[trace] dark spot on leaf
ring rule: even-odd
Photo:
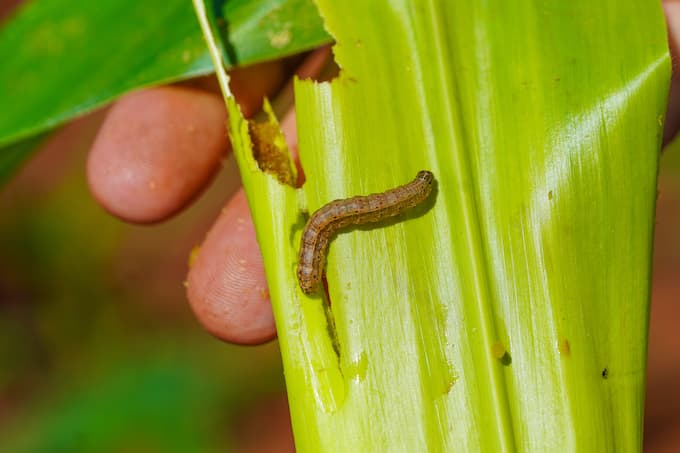
[[[571,354],[571,350],[570,343],[567,339],[563,339],[559,344],[558,346],[560,354],[565,357],[569,357]]]
[[[261,170],[274,176],[281,182],[290,186],[295,187],[297,183],[297,175],[287,150],[276,143],[280,141],[280,130],[277,124],[269,122],[264,122],[258,123],[253,121],[249,121],[249,130],[250,136],[253,146],[253,156],[257,162]]]
[[[501,341],[498,341],[493,344],[491,349],[493,355],[501,364],[505,366],[509,366],[512,362],[511,356]]]

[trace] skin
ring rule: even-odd
[[[208,186],[231,150],[227,137],[225,125],[227,118],[219,88],[214,79],[202,79],[188,84],[167,86],[137,91],[122,97],[111,108],[90,150],[87,165],[88,184],[95,199],[111,214],[131,223],[149,224],[166,220],[186,207]],[[210,333],[226,341],[242,344],[259,344],[275,338],[276,332],[262,262],[244,192],[240,189],[224,194],[227,201],[218,218],[206,235],[187,276],[187,297],[196,317]],[[245,115],[250,116],[258,112],[264,95],[272,97],[284,86],[291,75],[288,62],[276,61],[241,69],[231,72],[231,87]],[[329,59],[330,51],[326,48],[315,52],[299,65],[295,72],[303,78],[319,75]],[[295,155],[297,150],[294,115],[290,111],[281,121],[282,129],[289,139],[289,146]]]
[[[226,116],[220,95],[216,92],[214,81],[204,80],[198,86],[179,85],[142,90],[123,97],[111,109],[92,147],[87,167],[89,184],[96,199],[108,211],[124,220],[139,223],[159,222],[182,210],[207,186],[230,150],[224,127]],[[189,271],[187,293],[190,304],[198,319],[209,332],[226,341],[243,344],[255,344],[271,340],[276,334],[261,257],[256,241],[252,222],[242,188],[235,193],[225,194],[229,199],[219,217],[206,236],[197,258]],[[272,96],[284,83],[289,75],[283,62],[273,62],[233,72],[232,88],[246,115],[252,115],[259,109],[261,96],[265,94]],[[680,2],[664,2],[669,32],[669,39],[674,57],[674,73],[665,134],[667,141],[680,129],[680,77],[675,64],[680,46]],[[324,50],[312,55],[298,71],[304,76],[319,75],[329,52]],[[297,150],[294,118],[288,114],[281,123],[293,151]]]

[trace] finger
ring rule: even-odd
[[[188,299],[199,321],[214,335],[224,340],[236,343],[254,344],[266,341],[275,336],[275,326],[261,256],[256,240],[253,223],[249,213],[244,193],[240,191],[227,205],[206,238],[189,272],[188,281]],[[328,49],[322,49],[311,54],[296,73],[309,77],[323,71],[330,56]],[[294,112],[291,108],[282,119],[281,126],[289,147],[296,155],[297,143]]]
[[[284,111],[286,112],[280,120],[280,124],[290,153],[296,166],[298,173],[297,187],[301,186],[305,180],[304,172],[299,160],[296,130],[297,132],[295,110],[292,100],[294,97],[294,80],[291,78],[288,83],[284,86],[273,103],[275,110]],[[295,75],[300,79],[305,79],[312,78],[318,81],[328,81],[337,76],[339,70],[332,58],[331,46],[325,46],[311,52],[302,62],[295,71]]]
[[[130,222],[149,223],[164,219],[177,212],[197,196],[218,169],[222,158],[228,150],[228,142],[224,128],[226,113],[221,99],[216,95],[188,88],[168,86],[143,90],[127,95],[112,107],[91,149],[87,165],[87,173],[90,190],[99,203],[112,214]]]
[[[279,60],[276,61],[262,63],[255,66],[251,66],[233,69],[229,72],[230,84],[230,88],[235,98],[241,107],[242,112],[245,117],[251,117],[261,109],[264,96],[271,96],[279,90],[285,81],[290,75],[286,67],[285,61]]]
[[[260,111],[264,97],[269,96],[278,91],[292,72],[289,66],[294,56],[288,59],[264,62],[249,66],[234,68],[229,71],[230,89],[241,109],[244,116],[249,117]],[[222,96],[219,83],[214,75],[210,75],[187,80],[176,84],[187,87],[196,88]]]
[[[191,266],[187,281],[187,293],[190,304],[197,317],[207,330],[217,337],[229,342],[245,344],[256,344],[271,340],[275,335],[275,328],[262,261],[244,192],[241,190],[230,200],[209,232]]]
[[[92,147],[88,160],[87,170],[90,189],[96,199],[109,212],[127,221],[139,223],[150,223],[163,220],[179,211],[193,200],[209,183],[219,168],[221,160],[229,148],[225,127],[226,115],[223,101],[220,94],[194,89],[188,84],[162,87],[138,91],[122,97],[111,109]],[[279,88],[285,76],[284,63],[270,62],[234,71],[232,89],[245,115],[251,115],[260,108],[263,96]],[[192,84],[214,91],[216,87],[213,78],[200,78]]]

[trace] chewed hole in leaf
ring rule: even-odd
[[[268,121],[262,122],[249,121],[249,132],[253,147],[253,156],[261,170],[275,177],[282,183],[290,186],[295,187],[297,183],[297,172],[292,163],[284,140],[278,125]]]

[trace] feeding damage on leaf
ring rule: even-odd
[[[255,120],[248,120],[248,133],[252,146],[252,155],[258,166],[262,171],[275,177],[279,182],[292,187],[298,187],[298,174],[289,152],[283,133],[269,102],[265,99],[263,106],[263,114],[264,118],[259,121]]]
[[[260,123],[249,121],[249,131],[253,146],[253,156],[257,162],[260,169],[274,176],[281,182],[291,186],[295,186],[297,178],[296,172],[290,161],[286,151],[281,149],[276,143],[277,136],[281,134],[277,126],[268,122]]]

